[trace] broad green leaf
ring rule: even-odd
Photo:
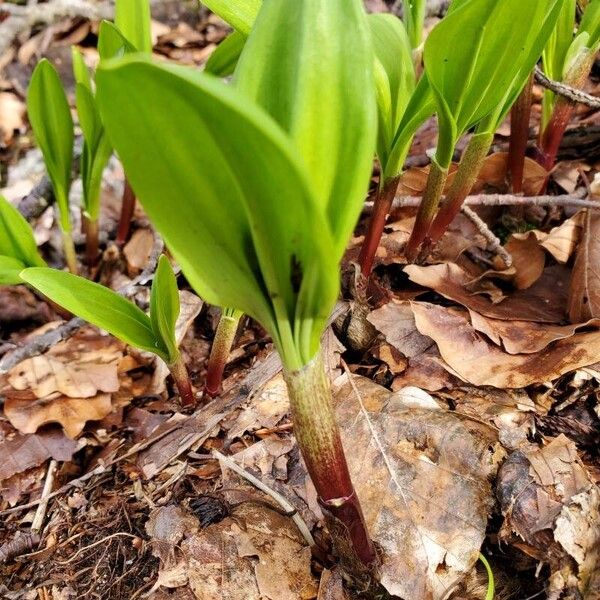
[[[0,255],[18,260],[24,266],[44,266],[46,264],[39,254],[32,230],[27,222],[15,207],[7,201],[4,197],[0,195]]]
[[[329,228],[312,195],[302,163],[289,139],[269,116],[236,90],[211,76],[187,68],[155,64],[139,55],[104,63],[97,72],[98,98],[103,120],[137,195],[191,284],[202,298],[213,304],[234,307],[256,318],[269,330],[291,369],[302,365],[300,357],[294,355],[296,335],[294,324],[298,318],[323,326],[336,299],[338,287],[337,270]],[[298,314],[296,300],[314,272],[330,274],[327,285],[318,288],[320,304],[313,313]]]
[[[134,304],[106,287],[69,273],[48,268],[29,268],[22,271],[21,279],[39,291],[48,298],[68,311],[105,330],[128,344],[156,354],[165,360],[169,357],[152,330],[150,318]]]
[[[307,166],[312,186],[328,217],[335,244],[336,258],[340,258],[358,218],[369,182],[375,145],[377,115],[374,94],[373,57],[368,24],[361,0],[304,0],[300,2],[282,2],[278,0],[264,0],[235,73],[234,84],[266,110],[290,136]]]
[[[152,53],[151,26],[151,17],[149,0],[117,0],[115,8],[115,23],[118,29],[122,34],[133,46],[137,51],[148,53]]]
[[[151,291],[150,310],[150,319],[155,336],[161,340],[168,353],[168,363],[173,364],[180,357],[175,336],[175,328],[180,309],[179,294],[175,275],[167,257],[163,254],[159,260]]]
[[[567,0],[563,4],[556,24],[544,48],[542,56],[544,71],[549,78],[559,81],[562,79],[566,55],[573,40],[576,12],[576,2],[573,0]]]
[[[248,35],[251,29],[262,4],[262,0],[201,0],[204,5],[241,33]]]
[[[9,256],[4,256],[0,255],[0,285],[18,285],[24,283],[20,276],[22,270],[27,267],[24,263],[17,259]]]
[[[32,76],[27,95],[28,116],[38,144],[43,154],[48,173],[52,184],[60,212],[60,223],[63,230],[67,232],[71,230],[69,215],[68,196],[71,180],[71,170],[74,138],[73,123],[68,102],[56,69],[44,58],[37,65]]]
[[[101,60],[104,60],[135,52],[136,50],[128,40],[123,35],[114,24],[108,21],[102,21],[99,29],[98,46],[98,50]]]
[[[370,14],[368,19],[371,30],[375,54],[375,78],[379,120],[377,152],[384,172],[388,172],[387,163],[392,148],[394,139],[416,86],[416,77],[414,69],[410,44],[402,22],[391,14]]]
[[[440,127],[440,138],[437,155],[437,162],[446,168],[450,163],[454,146],[459,136],[468,128],[496,109],[502,103],[507,90],[515,79],[528,55],[528,49],[535,39],[547,9],[547,2],[523,2],[519,0],[470,0],[461,3],[459,7],[452,11],[431,32],[425,44],[424,57],[426,72],[436,97]]]
[[[224,77],[232,75],[235,70],[238,61],[247,39],[247,35],[235,31],[221,42],[210,56],[205,66],[205,72],[212,74],[219,77]]]
[[[73,45],[71,48],[72,55],[73,71],[76,83],[83,86],[92,92],[92,86],[90,73],[88,68],[80,51]]]

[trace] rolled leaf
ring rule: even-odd
[[[118,29],[122,34],[138,52],[152,53],[151,24],[151,18],[149,0],[117,0],[115,10],[115,23]]]
[[[9,256],[4,256],[0,255],[0,285],[18,285],[24,283],[20,276],[21,271],[27,266],[24,263],[17,259]]]
[[[256,18],[263,0],[202,0],[203,4],[241,33],[248,35]]]
[[[150,318],[133,303],[120,296],[115,292],[103,286],[72,274],[48,268],[29,268],[21,271],[21,279],[39,291],[55,303],[83,319],[107,331],[128,344],[158,355],[166,361],[168,357],[168,353],[154,333]]]
[[[136,50],[133,46],[124,36],[114,24],[108,21],[102,21],[99,29],[98,46],[98,50],[101,60],[104,60],[135,52]]]
[[[180,305],[179,294],[175,275],[167,257],[162,255],[159,260],[151,291],[150,310],[150,317],[153,330],[156,337],[162,340],[162,344],[168,350],[168,363],[172,364],[176,362],[179,356],[175,335],[176,322],[180,312]]]
[[[72,119],[68,102],[59,77],[55,69],[46,59],[42,59],[35,68],[30,83],[27,96],[28,116],[38,144],[42,152],[58,205],[60,213],[60,223],[65,233],[71,230],[69,215],[68,195],[71,181],[71,172],[74,136]]]
[[[237,31],[235,31],[223,40],[210,56],[205,65],[205,72],[212,74],[219,77],[226,77],[233,74],[237,65],[239,58],[247,40],[247,36]]]

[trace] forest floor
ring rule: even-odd
[[[386,575],[389,590],[408,585],[417,600],[453,587],[453,599],[485,598],[489,578],[477,557],[481,550],[495,574],[497,598],[600,598],[600,264],[600,213],[577,206],[577,200],[600,200],[600,113],[582,105],[576,109],[548,185],[549,201],[531,201],[542,189],[547,175],[532,159],[526,162],[524,198],[509,196],[506,179],[509,121],[502,126],[473,193],[487,195],[471,206],[488,227],[483,228],[461,213],[425,264],[407,266],[402,253],[416,216],[413,199],[422,192],[437,131],[433,119],[418,132],[368,287],[355,287],[355,265],[371,207],[367,204],[343,263],[343,292],[323,346],[349,461],[375,540],[384,539],[396,570]],[[314,491],[296,447],[279,360],[263,328],[243,318],[226,371],[223,393],[213,400],[202,396],[207,361],[220,310],[201,301],[180,275],[182,310],[177,333],[199,400],[194,409],[182,409],[167,371],[146,353],[139,352],[90,326],[77,327],[25,287],[0,287],[0,457],[0,600],[128,599],[339,600],[346,598]],[[34,65],[43,56],[54,62],[74,102],[70,47],[78,44],[90,66],[97,62],[98,18],[106,8],[100,1],[95,14],[63,12],[30,24],[0,11],[0,192],[28,217],[41,250],[51,266],[63,267],[51,191],[25,115],[25,94]],[[156,260],[163,246],[138,204],[129,241],[121,249],[114,242],[123,190],[123,171],[114,158],[105,172],[101,221],[102,259],[89,276],[115,290],[131,284],[131,298],[146,308]],[[229,29],[193,2],[157,2],[152,16],[155,56],[200,67]],[[282,495],[313,534],[317,547],[312,552],[288,509],[274,498]],[[535,85],[531,144],[537,135],[542,89]],[[265,484],[268,494],[231,467],[224,455]],[[72,186],[73,220],[80,220],[81,184]],[[600,66],[597,62],[585,91],[600,94]],[[366,320],[358,318],[361,296],[369,299]],[[383,1],[369,3],[370,9],[385,10]],[[83,255],[83,235],[75,239]]]

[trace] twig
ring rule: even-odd
[[[76,317],[50,331],[36,337],[27,344],[8,353],[0,361],[0,375],[5,373],[24,360],[42,354],[58,343],[67,339],[73,335],[81,328],[86,325],[86,321]],[[138,286],[146,284],[153,279],[158,260],[164,248],[164,244],[159,235],[155,233],[155,243],[146,267],[139,276],[118,290],[118,294],[128,297],[134,294]],[[0,397],[0,405],[2,400]]]
[[[466,197],[465,205],[472,206],[489,206],[487,207],[499,206],[570,206],[578,208],[586,208],[594,210],[600,210],[600,201],[588,200],[571,195],[524,197],[505,194],[483,194]],[[421,196],[398,196],[394,199],[392,209],[418,207],[421,201]],[[373,201],[366,201],[364,210],[365,214],[370,214],[373,209]]]
[[[54,483],[54,479],[57,467],[57,460],[52,459],[49,464],[45,482],[39,504],[31,526],[32,533],[39,534],[43,524],[48,506],[49,498]]]
[[[579,103],[595,109],[600,109],[600,98],[589,94],[581,90],[572,87],[563,83],[557,82],[550,79],[542,72],[540,68],[536,66],[535,71],[535,78],[537,83],[538,83],[547,89],[575,103]]]
[[[513,263],[513,258],[502,245],[500,240],[496,237],[483,220],[471,209],[467,206],[463,206],[462,211],[472,222],[488,243],[491,251],[496,253],[501,257],[507,268],[511,267]]]
[[[224,455],[215,449],[212,454],[223,465],[229,468],[248,481],[257,488],[275,500],[292,519],[309,546],[312,547],[316,545],[315,541],[305,522],[292,504],[284,497],[276,491],[269,487],[253,475],[241,467],[232,459]]]

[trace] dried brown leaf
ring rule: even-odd
[[[418,330],[435,340],[442,357],[455,373],[464,380],[474,385],[491,386],[502,388],[518,388],[537,383],[553,380],[565,373],[594,363],[600,353],[600,331],[577,333],[567,338],[557,341],[542,353],[512,355],[504,352],[476,331],[465,315],[436,305],[424,303],[412,303]]]
[[[548,233],[543,232],[535,229],[534,233],[545,249],[561,264],[566,264],[574,252],[581,237],[583,224],[585,215],[585,211],[580,211],[560,225],[554,228]]]
[[[458,266],[452,263],[429,266],[410,265],[404,268],[411,281],[434,290],[445,297],[455,301],[470,309],[489,317],[500,319],[530,321],[550,323],[560,323],[564,321],[566,305],[568,272],[564,267],[556,266],[546,268],[536,283],[526,290],[518,290],[502,301],[495,303],[479,294],[472,294],[466,288],[473,279]]]
[[[20,130],[24,125],[24,119],[26,111],[25,104],[18,96],[10,92],[0,92],[0,146],[7,146],[13,140],[14,132]]]
[[[483,333],[496,344],[501,346],[510,354],[527,354],[540,352],[554,341],[567,338],[573,335],[580,329],[600,327],[600,319],[593,319],[585,323],[573,325],[559,325],[536,323],[525,321],[493,319],[486,317],[474,311],[470,310],[471,323],[475,329]]]
[[[584,218],[583,231],[583,236],[579,246],[573,270],[569,293],[568,312],[571,322],[578,323],[596,317],[600,317],[600,214],[594,211],[587,211]]]
[[[486,159],[475,184],[473,189],[473,193],[480,193],[487,185],[501,191],[507,191],[508,153],[504,152],[490,154]],[[547,171],[535,161],[526,157],[524,166],[523,187],[523,193],[527,196],[537,196],[543,188],[547,179]]]
[[[36,400],[13,398],[6,398],[4,408],[5,415],[14,427],[22,433],[35,433],[40,426],[50,423],[59,423],[70,438],[75,438],[82,432],[86,422],[100,420],[112,412],[113,408],[110,394],[101,393],[92,398],[72,398],[64,396]]]
[[[390,594],[413,600],[445,598],[476,562],[484,539],[491,494],[488,478],[495,470],[489,448],[495,444],[486,427],[467,427],[464,421],[452,413],[438,409],[415,408],[407,405],[401,395],[393,394],[367,379],[355,377],[352,381],[348,380],[336,391],[337,413],[345,447],[352,450],[347,453],[350,469],[371,535],[383,551],[381,581]]]
[[[512,235],[505,246],[506,249],[513,258],[513,267],[515,271],[515,275],[511,280],[517,289],[522,290],[531,287],[541,276],[544,270],[545,262],[545,254],[536,237],[532,232],[518,236]]]
[[[138,273],[147,265],[153,249],[155,241],[155,236],[150,229],[140,228],[135,231],[128,242],[123,249],[123,253],[127,261],[128,269],[130,275],[134,275]]]

